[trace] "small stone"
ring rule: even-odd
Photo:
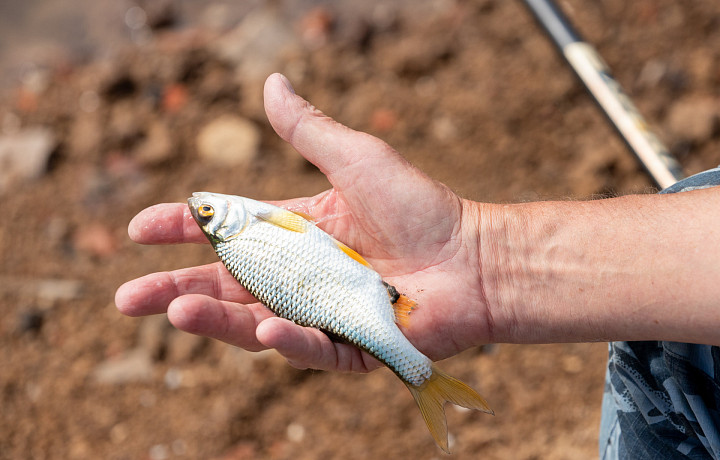
[[[78,102],[80,109],[87,113],[93,113],[99,109],[101,101],[98,95],[95,91],[87,90],[83,91],[79,97]]]
[[[183,375],[182,371],[176,368],[169,368],[165,374],[164,379],[165,384],[167,388],[171,390],[175,390],[181,387],[183,383]]]
[[[318,49],[328,42],[334,19],[330,12],[325,7],[317,7],[307,12],[300,21],[300,35],[305,44],[311,49]]]
[[[246,119],[231,115],[227,115],[216,119],[208,124],[202,129],[197,138],[198,153],[202,159],[219,166],[248,166],[258,153],[260,142],[260,133],[255,124]]]
[[[138,331],[138,347],[145,350],[152,358],[158,358],[164,350],[167,338],[167,334],[173,329],[166,315],[153,315],[142,318]]]
[[[676,101],[671,108],[667,120],[669,128],[679,139],[692,142],[696,144],[704,142],[711,138],[717,128],[718,120],[720,113],[720,105],[716,98],[708,96],[689,96]]]
[[[39,333],[43,325],[44,321],[44,315],[42,311],[35,310],[31,310],[22,312],[19,316],[18,323],[18,331],[21,333],[30,333],[35,334]]]
[[[3,116],[0,125],[0,132],[5,135],[12,134],[16,134],[20,131],[22,123],[20,118],[15,113],[11,112],[6,112]]]
[[[133,140],[141,136],[143,130],[144,120],[144,116],[138,113],[137,105],[130,100],[121,100],[112,105],[111,114],[107,128],[110,137],[121,145],[131,144]]]
[[[167,342],[167,360],[173,363],[185,363],[190,361],[198,354],[204,343],[204,337],[187,333],[171,328]]]
[[[99,223],[90,223],[79,228],[75,233],[73,239],[75,249],[82,252],[88,253],[94,256],[105,257],[112,255],[116,252],[118,244],[114,235],[106,225]]]
[[[301,425],[297,423],[290,423],[287,428],[287,437],[289,441],[297,443],[302,441],[305,437],[305,428]]]
[[[390,109],[379,108],[374,111],[371,116],[370,123],[372,129],[378,132],[385,133],[392,131],[395,126],[397,125],[398,119],[396,112]]]
[[[124,442],[128,437],[129,433],[127,428],[123,423],[119,423],[114,425],[110,431],[110,439],[113,444],[120,444]]]
[[[172,157],[174,149],[173,139],[169,129],[165,123],[161,121],[153,121],[149,126],[146,137],[143,142],[139,145],[136,153],[136,157],[139,163],[151,166],[160,164],[168,160]]]
[[[458,138],[458,130],[456,124],[448,117],[439,117],[432,120],[431,131],[434,137],[441,142],[449,142]]]
[[[103,132],[102,119],[98,116],[82,112],[72,122],[68,141],[68,145],[70,154],[78,158],[86,159],[98,153],[103,139]]]
[[[187,448],[187,443],[182,439],[175,439],[171,444],[171,449],[173,453],[177,456],[182,456],[186,454],[188,449]]]
[[[283,21],[279,14],[271,8],[256,8],[248,13],[234,29],[213,42],[212,51],[222,59],[236,65],[237,75],[241,75],[244,82],[254,80],[263,80],[271,73],[277,70],[283,56],[298,48],[296,35],[287,21]]]
[[[167,446],[160,444],[156,444],[150,448],[149,455],[150,459],[155,460],[164,460],[168,458],[169,452]]]
[[[562,363],[563,369],[567,372],[573,374],[577,374],[583,370],[583,362],[580,356],[574,355],[568,355],[563,358]]]
[[[164,110],[170,113],[175,113],[180,111],[186,104],[189,98],[187,87],[184,84],[176,83],[166,87],[163,93],[162,100],[162,106]]]
[[[142,349],[134,349],[125,354],[122,358],[107,360],[99,364],[93,372],[93,378],[97,383],[118,385],[133,382],[146,382],[151,380],[153,375],[153,366],[152,361],[148,353]]]
[[[76,280],[46,279],[41,279],[34,282],[34,289],[38,299],[46,301],[50,303],[62,300],[71,300],[79,298],[82,296],[83,282]]]
[[[56,140],[51,130],[39,127],[31,128],[12,134],[0,136],[0,193],[18,181],[38,179],[47,171],[49,158],[56,146]]]

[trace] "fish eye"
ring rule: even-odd
[[[211,218],[214,214],[214,208],[210,205],[206,204],[202,204],[198,209],[198,215],[204,218]]]

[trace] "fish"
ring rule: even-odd
[[[434,440],[441,449],[449,453],[447,424],[444,409],[446,402],[488,413],[494,414],[483,397],[466,384],[440,370],[430,359],[415,348],[398,326],[409,327],[411,314],[417,307],[416,303],[383,281],[381,277],[361,255],[318,227],[311,217],[263,202],[244,197],[206,192],[195,192],[188,200],[189,210],[226,268],[241,285],[275,314],[302,326],[320,329],[331,337],[351,344],[368,353],[393,371],[409,389]]]

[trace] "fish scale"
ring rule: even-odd
[[[431,361],[415,349],[392,323],[394,321],[392,307],[387,292],[378,274],[348,258],[339,258],[337,253],[341,251],[312,226],[309,231],[311,238],[305,238],[301,234],[289,232],[265,222],[258,222],[230,241],[216,245],[216,252],[229,270],[249,291],[276,314],[304,326],[320,328],[357,345],[385,363],[403,379],[417,386],[427,379],[431,372]],[[367,292],[367,279],[376,280],[374,290]],[[370,332],[365,327],[368,323],[375,326]],[[358,286],[363,288],[348,290],[348,286]],[[391,327],[384,327],[389,319]]]
[[[472,409],[493,413],[483,398],[469,386],[443,372],[411,344],[395,324],[397,307],[398,321],[408,325],[407,314],[416,305],[383,281],[362,257],[299,215],[275,206],[242,197],[202,192],[194,194],[187,202],[192,215],[229,271],[247,290],[276,314],[304,326],[318,328],[350,342],[381,361],[397,374],[410,390],[435,441],[444,451],[449,452],[444,407],[446,401]]]

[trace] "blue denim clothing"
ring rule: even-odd
[[[601,460],[620,459],[720,459],[720,347],[684,343],[647,342],[610,342],[609,356],[603,401],[599,451]],[[720,167],[682,180],[659,193],[677,193],[720,185]]]

